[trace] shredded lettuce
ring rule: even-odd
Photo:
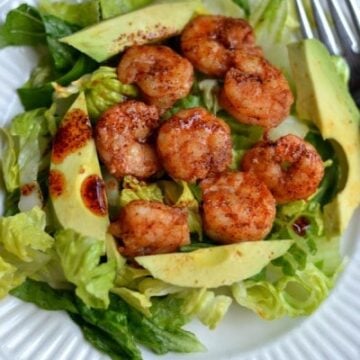
[[[274,283],[267,281],[260,281],[246,280],[232,285],[232,293],[236,301],[241,305],[252,310],[261,317],[268,320],[278,319],[284,316],[296,317],[310,314],[317,309],[320,304],[328,295],[330,290],[334,284],[334,277],[328,277],[314,265],[309,262],[303,270],[297,270],[295,274],[291,276],[286,276]]]
[[[182,292],[179,296],[185,298],[182,310],[185,314],[193,316],[197,316],[202,323],[207,326],[211,329],[214,329],[223,318],[224,317],[232,302],[231,297],[224,295],[217,295],[212,291],[204,289],[193,289]]]
[[[70,229],[58,231],[55,236],[55,247],[60,259],[63,270],[67,279],[76,286],[76,293],[84,302],[87,306],[97,308],[107,308],[109,304],[109,290],[112,288],[115,277],[116,266],[115,261],[109,261],[101,264],[101,258],[105,253],[105,241],[83,236]]]
[[[126,206],[130,202],[136,200],[141,200],[156,201],[163,202],[163,196],[160,187],[155,183],[151,184],[147,184],[144,182],[138,180],[134,177],[130,176],[125,176],[123,180],[123,188],[120,194],[120,206],[122,207]]]
[[[54,83],[55,95],[58,98],[65,98],[83,91],[85,95],[88,109],[91,118],[95,120],[106,110],[113,105],[123,101],[128,97],[136,97],[138,93],[136,86],[122,84],[117,77],[115,68],[105,66],[101,66],[91,74],[85,75],[79,79],[73,82],[68,87],[62,87],[61,85]]]
[[[50,259],[49,250],[53,247],[54,239],[44,231],[46,223],[45,213],[37,207],[30,211],[17,214],[13,216],[5,217],[0,218],[0,292],[0,297],[6,296],[9,291],[23,282],[27,277],[32,275],[44,266]]]

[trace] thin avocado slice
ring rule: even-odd
[[[360,203],[360,136],[359,131],[360,113],[350,95],[347,87],[338,74],[330,56],[324,45],[317,40],[311,39],[292,44],[288,48],[291,67],[296,86],[297,98],[296,106],[299,117],[303,119],[313,121],[319,129],[324,139],[331,139],[340,162],[342,178],[342,189],[332,201],[324,207],[325,229],[331,237],[341,234],[346,228],[354,211]]]
[[[54,212],[59,223],[64,228],[70,228],[83,235],[105,240],[106,233],[109,223],[104,183],[102,179],[95,145],[92,135],[92,130],[86,106],[85,96],[82,92],[65,115],[54,138],[51,159],[49,182],[49,191]]]
[[[62,38],[61,41],[74,47],[99,62],[101,62],[123,51],[126,47],[159,41],[175,35],[179,34],[192,17],[197,8],[201,7],[201,2],[197,0],[192,1],[187,0],[156,4],[119,16],[106,20],[66,37]]]
[[[197,250],[187,253],[177,253],[141,256],[135,258],[136,262],[149,271],[153,277],[173,285],[184,287],[199,288],[214,288],[235,283],[257,274],[272,260],[286,253],[293,243],[293,240],[275,240],[271,241],[252,241],[235,244],[212,247]]]

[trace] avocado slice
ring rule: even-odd
[[[49,191],[55,215],[60,225],[64,228],[70,228],[83,235],[105,240],[106,233],[109,223],[104,183],[102,179],[95,145],[92,135],[92,130],[86,106],[85,95],[81,92],[65,115],[54,138],[51,157],[49,181]]]
[[[195,10],[200,7],[201,2],[197,0],[192,1],[187,0],[164,3],[159,3],[119,16],[106,20],[66,37],[62,38],[61,41],[74,47],[99,62],[106,60],[122,51],[127,47],[134,45],[139,45],[147,43],[160,41],[172,36],[179,34],[194,14]]]
[[[313,121],[320,131],[324,139],[329,139],[333,144],[340,162],[342,179],[341,184],[342,189],[332,201],[324,207],[325,227],[329,236],[335,236],[343,233],[349,222],[354,211],[360,203],[360,139],[359,135],[360,113],[350,95],[347,87],[337,72],[330,55],[324,45],[317,40],[311,39],[288,45],[290,62],[297,93],[297,99],[296,106],[299,117],[305,120]]]
[[[135,258],[136,262],[149,271],[153,277],[173,285],[184,287],[201,288],[214,288],[235,283],[257,274],[272,260],[286,253],[293,243],[293,240],[275,240],[271,241],[252,241],[206,248],[187,253],[177,253],[141,256]]]

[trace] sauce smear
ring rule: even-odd
[[[81,195],[85,205],[91,212],[99,216],[103,216],[107,215],[107,204],[105,192],[105,185],[103,181],[99,176],[95,175],[89,175],[83,182],[81,186]]]
[[[66,180],[62,172],[57,170],[51,170],[49,174],[49,189],[51,197],[55,198],[61,196],[63,193],[65,189]]]
[[[52,156],[52,163],[60,163],[69,155],[76,152],[83,147],[92,136],[92,129],[87,114],[80,109],[74,109],[66,115],[54,138]]]

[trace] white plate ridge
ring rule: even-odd
[[[169,354],[161,357],[143,349],[144,360],[171,360],[175,359],[190,360],[219,360],[223,359],[264,360],[360,360],[360,210],[359,208],[342,240],[342,252],[350,260],[329,297],[311,317],[292,319],[287,318],[271,322],[260,319],[250,311],[234,305],[223,321],[216,330],[210,331],[196,321],[189,324],[186,328],[195,332],[208,349],[207,353],[193,354]],[[81,331],[64,312],[49,312],[41,310],[32,304],[24,303],[10,296],[0,302],[0,360],[104,360],[109,358],[96,350],[84,340]],[[7,48],[0,51],[0,127],[7,123],[21,108],[15,90],[25,82],[32,68],[36,65],[37,57],[31,48]],[[24,1],[0,0],[0,19],[4,20],[4,14]],[[2,211],[2,196],[0,190],[0,214]],[[30,0],[24,2],[31,3],[36,2]]]

